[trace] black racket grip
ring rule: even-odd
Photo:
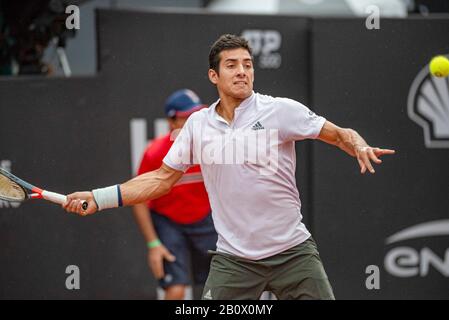
[[[82,205],[82,209],[85,210],[87,210],[88,206],[88,205],[87,201],[84,201]]]

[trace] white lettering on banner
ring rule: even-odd
[[[247,40],[253,52],[252,52],[255,58],[258,58],[257,64],[260,68],[265,69],[278,69],[281,65],[282,59],[281,54],[277,52],[280,48],[282,43],[282,37],[279,31],[275,30],[260,30],[252,29],[242,31],[241,36]]]
[[[130,131],[131,163],[131,172],[134,176],[137,172],[142,155],[147,145],[150,141],[147,136],[147,120],[143,118],[134,118],[130,120]],[[158,137],[168,133],[169,131],[169,126],[167,120],[164,118],[156,118],[153,123],[154,129],[154,137]]]
[[[138,172],[139,164],[146,146],[148,142],[147,133],[147,124],[146,119],[139,118],[135,118],[130,120],[130,131],[131,163],[131,174],[134,175]]]
[[[386,254],[384,261],[385,268],[391,275],[402,278],[419,276],[424,277],[428,276],[431,265],[439,274],[445,277],[449,277],[449,248],[445,249],[444,257],[441,257],[428,247],[424,247],[419,250],[411,247],[402,246],[393,248]],[[402,230],[387,238],[385,243],[391,244],[402,241],[433,236],[449,236],[449,219],[440,220],[422,223]]]
[[[412,277],[418,275],[418,269],[419,257],[417,252],[413,248],[405,247],[400,247],[392,250],[388,252],[385,258],[385,267],[388,272],[393,275],[399,277]]]
[[[449,247],[446,251],[443,259],[441,258],[430,249],[426,247],[423,248],[419,251],[413,248],[407,247],[401,247],[390,250],[385,258],[385,269],[391,274],[395,276],[404,278],[417,276],[426,277],[429,272],[430,266],[434,267],[439,273],[446,277],[449,277]]]

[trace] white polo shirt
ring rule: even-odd
[[[185,171],[193,164],[200,164],[206,188],[209,196],[214,224],[218,234],[217,251],[254,260],[258,260],[277,254],[301,243],[311,236],[302,222],[301,205],[295,179],[296,157],[294,140],[313,139],[318,136],[325,121],[323,117],[318,116],[301,103],[287,98],[277,98],[252,92],[251,96],[246,99],[236,108],[233,121],[229,123],[216,112],[217,101],[208,108],[194,113],[189,118],[163,161],[167,165],[175,170]]]

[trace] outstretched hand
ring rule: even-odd
[[[379,157],[385,155],[394,154],[396,150],[376,148],[378,147],[363,146],[365,147],[360,147],[356,148],[356,156],[361,169],[361,174],[365,173],[367,169],[374,175],[375,171],[370,161],[372,161],[377,164],[383,163]]]

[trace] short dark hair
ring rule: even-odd
[[[221,51],[226,50],[242,48],[247,50],[252,57],[252,50],[248,43],[248,41],[242,37],[236,35],[230,34],[224,34],[219,37],[211,47],[209,55],[209,68],[219,72],[220,55]]]

